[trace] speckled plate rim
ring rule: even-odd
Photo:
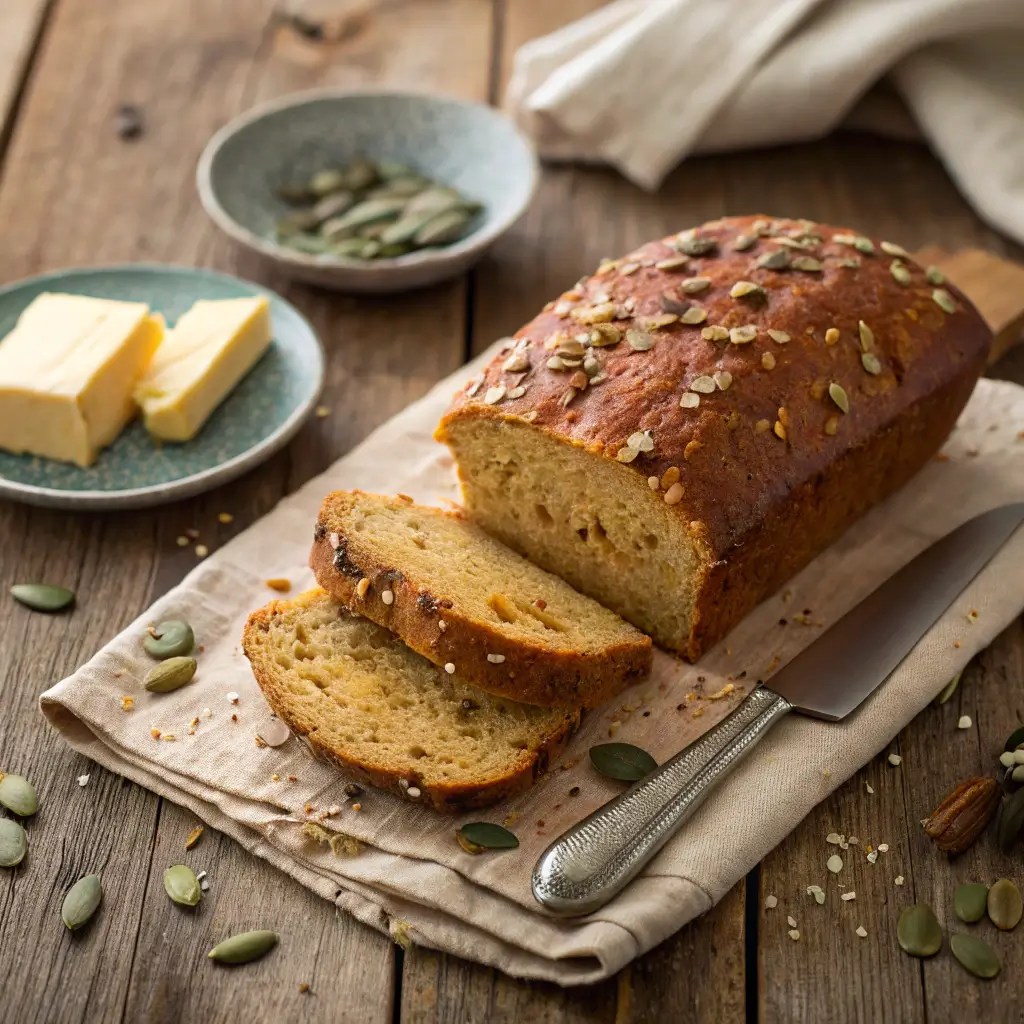
[[[294,92],[251,109],[228,122],[211,137],[201,153],[196,170],[196,184],[202,206],[219,228],[236,241],[282,264],[314,269],[343,268],[347,271],[372,273],[383,268],[419,266],[449,261],[465,253],[484,249],[508,230],[529,208],[540,181],[540,162],[535,147],[513,122],[494,107],[448,95],[401,90],[325,87]],[[363,261],[332,255],[324,257],[300,253],[277,244],[257,234],[237,221],[223,209],[212,181],[212,165],[221,146],[240,130],[270,114],[321,99],[357,98],[394,98],[414,101],[441,102],[461,107],[483,110],[506,122],[510,131],[522,144],[530,159],[530,177],[523,203],[502,217],[487,221],[461,240],[437,250],[426,249],[387,259],[374,259],[370,265]]]
[[[276,292],[230,274],[180,264],[140,263],[67,267],[15,281],[0,287],[0,301],[22,288],[57,282],[79,274],[120,273],[130,271],[178,274],[187,277],[198,275],[246,287],[283,306],[308,331],[317,355],[314,383],[303,400],[280,426],[255,445],[225,462],[166,483],[119,490],[65,490],[21,483],[0,477],[0,497],[22,502],[33,506],[73,510],[91,510],[144,508],[190,497],[236,478],[267,459],[291,440],[314,408],[323,386],[325,374],[325,359],[322,343],[309,322],[295,307]]]

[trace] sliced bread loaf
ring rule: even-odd
[[[454,512],[418,505],[406,496],[384,497],[354,491],[334,493],[325,498],[316,527],[310,563],[319,584],[352,610],[385,626],[427,659],[492,694],[541,706],[571,708],[599,706],[650,672],[651,639],[594,600],[578,593],[561,579],[537,567]]]
[[[579,712],[532,707],[486,694],[433,666],[376,623],[351,614],[321,590],[311,590],[289,600],[276,600],[251,615],[244,630],[243,648],[271,708],[312,750],[360,779],[444,811],[452,812],[487,806],[528,789],[559,753],[578,724]]]

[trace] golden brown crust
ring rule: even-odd
[[[456,813],[490,806],[528,790],[554,759],[559,757],[579,723],[579,714],[567,712],[563,725],[540,746],[524,752],[518,769],[503,776],[490,778],[473,785],[462,784],[428,785],[413,772],[399,772],[368,765],[350,756],[342,749],[325,745],[319,740],[315,725],[296,712],[294,703],[280,683],[272,661],[268,657],[263,635],[269,631],[271,620],[287,602],[276,600],[250,614],[244,628],[242,644],[257,681],[271,709],[316,755],[363,782],[391,791],[408,799],[409,787],[419,788],[424,797],[419,802],[427,802],[436,810],[446,813]]]
[[[443,441],[450,422],[463,417],[513,417],[596,456],[615,459],[631,435],[648,430],[654,445],[622,469],[657,478],[676,468],[684,495],[675,508],[682,530],[692,527],[712,557],[702,584],[686,656],[694,659],[726,633],[749,610],[828,545],[872,505],[904,483],[941,446],[983,367],[992,334],[965,295],[946,282],[938,299],[924,269],[880,239],[865,240],[846,229],[789,220],[748,217],[709,222],[680,244],[672,237],[651,243],[577,285],[518,332],[530,369],[503,370],[510,353],[502,353],[457,396],[437,431]],[[663,311],[662,296],[670,310],[690,302],[707,312],[706,320],[690,325],[677,322],[648,331],[656,339],[651,349],[634,352],[626,341],[589,349],[606,379],[566,398],[574,366],[560,372],[546,368],[560,331],[569,338],[592,328],[574,319],[572,310],[599,307],[606,296],[622,334]],[[701,332],[709,326],[732,327],[756,326],[755,341],[739,344],[706,339]],[[679,269],[659,269],[654,262],[682,257],[673,244],[692,249],[694,239],[710,248]],[[758,268],[755,263],[777,249],[790,252],[790,269]],[[763,288],[751,297],[732,297],[732,287],[745,280]],[[845,415],[828,391],[832,382],[844,388],[850,406]],[[715,373],[732,375],[726,389],[700,390]],[[687,293],[680,286],[686,278],[707,278],[705,290]],[[791,261],[810,257],[821,270],[793,270]],[[697,406],[679,406],[686,393],[699,395]],[[788,334],[789,342],[774,341],[767,330]],[[664,489],[651,492],[650,501],[663,501]],[[871,330],[862,341],[861,321]]]
[[[459,610],[457,594],[431,594],[423,584],[406,577],[400,567],[381,563],[356,535],[342,535],[338,518],[332,515],[332,496],[324,499],[308,563],[319,585],[356,615],[362,615],[390,630],[411,648],[438,666],[453,664],[460,679],[492,694],[536,706],[571,709],[599,707],[651,672],[652,648],[651,638],[637,632],[635,641],[606,647],[598,654],[582,655],[573,651],[555,651],[527,641],[511,638],[488,624]],[[357,585],[362,578],[370,580],[364,595],[357,594]],[[393,594],[393,602],[386,606],[381,597],[387,590]],[[499,665],[488,660],[488,654],[505,657]],[[464,518],[458,511],[439,513],[456,518]],[[332,534],[338,548],[332,547]]]

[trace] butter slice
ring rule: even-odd
[[[135,391],[136,400],[142,409],[146,428],[155,437],[168,441],[187,441],[197,433],[209,416],[265,351],[271,339],[269,303],[264,296],[238,299],[197,301],[168,332]]]
[[[0,343],[0,448],[88,466],[92,464],[102,448],[111,443],[136,411],[131,392],[164,336],[163,320],[143,303],[115,301],[68,294],[42,293],[22,313],[13,330]]]

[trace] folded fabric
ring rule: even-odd
[[[656,189],[670,170],[689,154],[741,149],[820,137],[840,125],[868,89],[888,73],[930,143],[979,215],[1024,243],[1024,4],[1019,0],[619,0],[574,23],[522,46],[516,54],[505,105],[547,158],[608,162],[642,187]]]
[[[450,819],[383,791],[365,790],[357,812],[343,794],[346,779],[293,738],[278,748],[258,746],[254,739],[271,717],[238,643],[247,613],[275,596],[264,581],[286,576],[296,591],[313,583],[306,565],[319,500],[331,489],[357,487],[433,501],[456,496],[450,456],[430,436],[455,387],[492,356],[488,353],[389,422],[356,449],[202,563],[78,671],[41,696],[42,712],[76,750],[196,813],[202,819],[373,927],[526,977],[577,985],[605,978],[706,910],[792,830],[807,813],[887,743],[1024,605],[1024,529],[1015,536],[882,687],[852,718],[833,726],[794,715],[781,722],[631,886],[601,911],[579,920],[552,919],[532,899],[529,874],[540,852],[559,834],[617,792],[621,786],[592,770],[586,751],[610,736],[642,746],[663,761],[727,714],[758,677],[790,658],[893,571],[939,536],[974,514],[1024,496],[1024,444],[1016,435],[1024,416],[1024,388],[983,380],[946,447],[949,460],[932,462],[901,493],[874,511],[693,667],[659,651],[653,675],[606,708],[590,713],[563,757],[529,794],[489,811]],[[171,694],[148,694],[137,682],[152,664],[139,645],[147,624],[173,616],[190,620],[203,647],[195,681]],[[522,843],[515,851],[470,856],[454,840],[458,825],[479,818],[508,824]],[[356,856],[337,856],[308,834],[307,821],[336,806],[321,827],[357,838],[364,845]],[[121,697],[134,696],[134,710],[122,711]],[[900,874],[899,853],[892,852],[891,874]],[[872,844],[890,837],[862,836]]]

